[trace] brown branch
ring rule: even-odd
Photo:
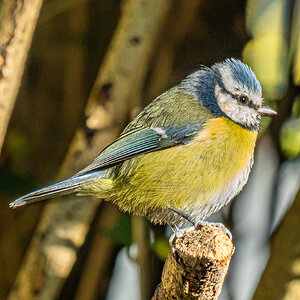
[[[121,18],[106,56],[101,67],[98,77],[91,93],[86,112],[86,120],[84,126],[79,129],[74,139],[60,173],[60,177],[68,177],[92,160],[106,145],[114,140],[126,123],[129,117],[131,99],[141,87],[145,77],[156,39],[171,4],[171,0],[128,0],[123,7]],[[17,278],[15,286],[10,295],[9,299],[55,299],[59,293],[76,260],[77,251],[83,243],[88,232],[89,227],[99,203],[85,197],[75,199],[74,196],[69,196],[70,201],[56,201],[46,205],[38,227]]]
[[[43,2],[42,0],[2,0],[0,8],[0,121],[0,153],[1,151],[9,120],[11,115],[23,72],[25,63],[30,46],[37,19],[39,15],[40,9]]]
[[[90,247],[88,257],[85,263],[78,286],[75,298],[75,300],[92,300],[97,298],[99,290],[103,291],[106,282],[105,277],[111,275],[111,269],[113,268],[112,261],[112,257],[114,260],[115,250],[117,246],[106,233],[109,230],[116,224],[121,213],[115,205],[110,204],[106,204],[104,208],[101,212],[100,218],[97,220],[95,236]]]
[[[146,95],[146,100],[150,100],[157,95],[162,93],[167,87],[174,72],[174,63],[176,59],[175,55],[181,43],[188,37],[192,30],[196,27],[196,23],[199,18],[199,6],[201,5],[201,1],[181,0],[173,6],[171,13],[163,33],[160,38],[159,50],[155,59],[154,65]],[[164,38],[168,35],[168,39]]]
[[[151,262],[150,237],[149,227],[144,218],[137,216],[132,216],[132,229],[133,243],[137,246],[138,250],[136,261],[139,267],[140,289],[140,300],[150,300],[153,290],[153,286],[151,286],[153,274],[152,275]]]
[[[187,299],[216,300],[220,293],[230,261],[234,251],[234,247],[231,241],[222,229],[214,226],[206,225],[197,230],[189,230],[181,237],[177,239],[171,249],[163,270],[162,279],[161,283],[157,287],[152,300]]]

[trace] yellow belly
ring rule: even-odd
[[[184,210],[196,217],[203,218],[219,209],[235,196],[242,188],[246,182],[252,165],[254,148],[258,132],[245,129],[226,118],[222,117],[211,120],[204,125],[204,129],[188,144],[174,147],[140,156],[133,164],[132,161],[125,162],[123,168],[128,170],[127,179],[114,192],[115,201],[121,208],[154,218],[152,213],[174,206]]]

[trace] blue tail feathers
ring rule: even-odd
[[[17,199],[8,205],[13,208],[36,202],[57,196],[60,196],[74,192],[84,183],[90,180],[100,178],[105,178],[106,172],[104,171],[98,171],[78,176],[75,176],[43,188],[37,190],[33,192],[27,194]]]

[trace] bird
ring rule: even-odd
[[[202,66],[179,83],[156,98],[131,121],[118,138],[98,155],[93,162],[70,178],[37,190],[21,197],[10,203],[10,207],[14,208],[42,200],[71,193],[94,196],[116,204],[121,210],[149,218],[154,223],[175,225],[185,217],[200,222],[226,205],[239,193],[247,182],[254,160],[254,150],[262,116],[272,116],[277,114],[275,110],[265,105],[262,96],[262,88],[255,74],[250,67],[237,59],[229,58],[210,67]]]

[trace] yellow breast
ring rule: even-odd
[[[143,155],[139,159],[130,173],[129,179],[115,195],[120,206],[127,210],[138,210],[140,206],[143,212],[149,214],[152,210],[175,206],[182,209],[199,214],[205,209],[205,214],[211,213],[227,202],[241,190],[242,186],[246,183],[251,166],[257,132],[245,129],[224,117],[209,120],[204,126],[204,128],[190,143]]]

